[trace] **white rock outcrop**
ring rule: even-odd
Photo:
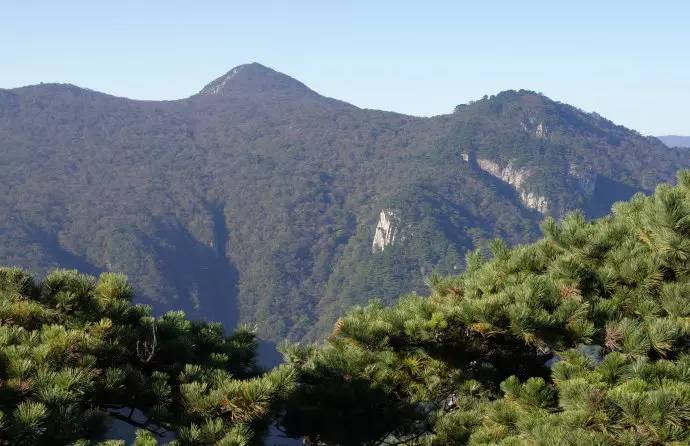
[[[222,94],[227,83],[240,73],[246,66],[239,66],[234,68],[225,75],[210,84],[203,89],[198,93],[201,95],[205,95],[209,96],[214,95],[222,95]]]
[[[520,193],[520,197],[526,207],[534,209],[543,214],[545,214],[548,210],[548,203],[545,197],[536,194],[532,192],[528,193],[524,191]]]
[[[525,187],[525,182],[530,174],[529,170],[525,168],[514,168],[510,162],[506,167],[502,167],[496,162],[486,159],[478,158],[476,162],[479,168],[514,187],[519,194],[521,200],[526,207],[534,209],[543,214],[547,212],[548,208],[548,202],[546,198],[535,193],[527,191]]]
[[[537,117],[532,115],[528,115],[521,120],[520,123],[522,130],[529,134],[533,134],[537,138],[543,139],[548,137],[548,130],[546,125],[543,121],[539,122]]]
[[[518,189],[521,187],[527,177],[527,171],[524,169],[515,169],[510,162],[504,169],[496,162],[487,159],[477,158],[477,164],[481,169]]]
[[[386,247],[394,244],[397,236],[399,220],[394,210],[386,209],[382,209],[379,215],[379,220],[375,229],[375,232],[372,243],[372,252],[375,253],[384,251]]]
[[[571,163],[569,169],[569,175],[576,179],[579,186],[586,196],[590,197],[593,195],[596,185],[597,175],[592,170],[578,165],[574,163]]]

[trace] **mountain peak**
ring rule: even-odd
[[[245,93],[253,94],[266,93],[299,94],[316,94],[302,83],[295,79],[258,63],[254,62],[249,64],[240,65],[232,69],[224,75],[216,79],[204,87],[198,94],[202,96],[232,96]]]

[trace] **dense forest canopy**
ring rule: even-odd
[[[677,186],[659,185],[652,196],[636,195],[631,201],[615,204],[611,215],[591,222],[573,212],[560,221],[548,217],[542,224],[544,237],[536,242],[511,248],[503,241],[492,242],[488,255],[480,249],[467,254],[465,271],[456,276],[429,275],[430,296],[406,295],[391,307],[377,301],[341,316],[325,344],[285,346],[287,363],[261,376],[253,366],[254,336],[243,329],[227,338],[218,324],[190,323],[178,312],[153,319],[148,307],[130,304],[131,288],[120,274],[104,274],[98,279],[71,271],[56,271],[37,284],[24,271],[13,268],[0,269],[0,441],[15,444],[56,444],[83,438],[82,445],[98,430],[99,420],[112,408],[138,408],[151,419],[138,434],[137,445],[156,444],[155,425],[177,432],[177,443],[243,445],[259,440],[261,429],[274,420],[286,433],[316,445],[613,445],[678,445],[690,443],[690,172],[680,173]]]
[[[671,181],[677,169],[690,166],[687,150],[669,149],[660,142],[532,91],[508,91],[457,107],[454,113],[428,118],[364,109],[319,95],[294,79],[255,63],[238,67],[189,98],[173,101],[134,101],[68,85],[44,84],[0,92],[0,263],[20,266],[40,276],[55,267],[72,268],[95,275],[104,271],[125,272],[137,290],[137,301],[152,304],[155,315],[182,308],[191,318],[221,321],[229,331],[239,323],[257,324],[260,336],[278,340],[324,339],[339,314],[376,296],[389,303],[408,291],[425,292],[424,278],[434,270],[447,275],[464,270],[464,254],[498,236],[512,245],[536,240],[539,222],[546,214],[559,218],[570,209],[584,209],[588,217],[605,215],[614,201],[628,198],[638,191],[651,192],[660,181]],[[385,247],[371,249],[382,211],[390,214],[393,227]]]

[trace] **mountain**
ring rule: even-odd
[[[669,147],[681,147],[690,148],[690,136],[667,135],[656,137]]]
[[[297,99],[307,97],[317,100],[321,98],[317,93],[311,90],[304,84],[290,77],[257,63],[246,64],[234,68],[224,75],[211,82],[200,91],[196,96],[247,97],[265,96],[274,99],[281,97],[285,99]]]
[[[640,192],[651,192],[658,182],[672,180],[677,169],[690,166],[688,152],[665,147],[661,142],[530,91],[509,91],[456,107],[455,112],[430,119],[365,109],[317,94],[295,79],[258,64],[238,66],[188,98],[171,101],[137,101],[62,84],[45,84],[0,91],[0,227],[0,263],[22,266],[40,274],[58,265],[93,273],[104,270],[128,273],[140,299],[153,305],[155,311],[181,307],[192,317],[222,321],[228,328],[242,322],[257,324],[260,334],[271,339],[318,339],[330,330],[335,317],[350,306],[377,297],[389,302],[404,292],[425,290],[424,278],[435,270],[445,274],[464,269],[464,253],[498,236],[514,245],[535,239],[539,222],[547,215],[559,217],[570,209],[583,209],[588,216],[605,215],[613,202]]]
[[[288,347],[286,355],[298,381],[283,413],[282,426],[289,435],[301,434],[312,445],[501,445],[690,445],[690,379],[690,324],[690,274],[690,170],[680,173],[676,186],[660,185],[653,195],[616,204],[612,215],[591,222],[576,214],[543,222],[544,237],[535,243],[512,248],[494,241],[489,252],[473,252],[464,273],[447,277],[436,275],[429,278],[430,295],[406,295],[390,307],[376,303],[353,310],[339,318],[329,338],[321,345]]]

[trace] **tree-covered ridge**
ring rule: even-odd
[[[686,444],[690,441],[690,173],[683,172],[677,186],[660,185],[652,196],[637,195],[630,202],[617,204],[610,216],[588,223],[580,214],[571,214],[559,223],[549,218],[543,223],[544,238],[535,243],[510,249],[500,241],[491,246],[492,259],[487,261],[479,250],[467,256],[467,270],[457,277],[430,277],[431,296],[408,295],[390,308],[377,303],[355,310],[340,319],[324,347],[293,347],[288,354],[299,383],[284,421],[287,430],[303,434],[313,442],[344,445],[375,444],[631,445]]]
[[[543,222],[544,239],[513,248],[498,240],[490,245],[491,259],[478,249],[467,256],[465,272],[457,276],[429,276],[430,296],[406,295],[391,307],[379,302],[355,309],[339,319],[325,345],[286,346],[287,363],[262,376],[254,364],[254,335],[244,329],[227,338],[219,324],[189,322],[177,311],[154,319],[148,306],[131,305],[132,290],[122,275],[107,273],[97,278],[59,269],[37,284],[26,272],[15,268],[0,268],[0,444],[88,444],[103,435],[103,418],[109,415],[139,427],[137,445],[156,445],[161,428],[175,432],[177,444],[255,445],[270,422],[277,422],[286,433],[315,445],[577,445],[678,445],[690,443],[690,172],[681,172],[676,186],[661,184],[652,196],[637,195],[629,202],[616,204],[610,216],[589,222],[576,212],[558,222],[550,217]],[[135,408],[147,417],[143,422],[131,417]]]
[[[256,346],[253,332],[242,329],[227,337],[221,324],[189,322],[182,312],[170,312],[159,318],[152,317],[150,306],[131,305],[132,290],[123,275],[106,273],[97,278],[66,270],[56,270],[37,285],[26,272],[16,268],[0,268],[0,444],[25,445],[67,444],[77,440],[84,444],[104,433],[106,417],[110,416],[142,429],[137,436],[137,445],[156,444],[154,432],[167,430],[175,433],[178,444],[200,444],[249,445],[254,441],[254,433],[265,429],[273,412],[292,387],[292,372],[284,366],[261,376],[254,363]],[[143,412],[145,421],[132,417],[135,410]]]
[[[541,213],[525,206],[520,193],[532,193],[548,201],[548,213],[560,218],[566,210],[580,208],[590,216],[605,215],[613,201],[629,198],[635,191],[651,192],[660,181],[671,181],[677,169],[690,167],[688,152],[665,147],[662,143],[531,91],[509,91],[468,104],[447,115],[425,118],[359,108],[318,95],[294,79],[254,63],[220,77],[202,94],[175,101],[133,101],[66,85],[43,85],[0,91],[0,264],[17,265],[41,275],[58,266],[96,274],[106,270],[126,273],[137,290],[137,298],[154,306],[154,314],[181,309],[192,318],[222,321],[229,330],[238,322],[258,325],[259,335],[277,340],[323,339],[341,313],[376,296],[389,304],[408,291],[425,292],[424,277],[434,270],[447,275],[463,271],[465,253],[498,236],[511,245],[536,240]],[[371,252],[378,217],[384,209],[397,211],[400,237],[383,251]],[[521,172],[524,177],[521,192],[462,158],[464,153]]]

